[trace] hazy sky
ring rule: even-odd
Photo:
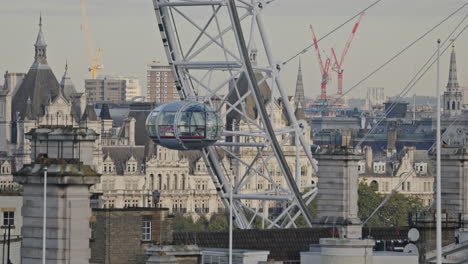
[[[62,76],[66,59],[69,63],[69,72],[78,90],[83,90],[83,79],[88,78],[89,57],[84,34],[80,28],[82,21],[79,0],[0,0],[0,31],[2,35],[0,42],[0,72],[27,72],[33,61],[34,52],[33,47],[37,34],[39,12],[43,13],[43,29],[48,47],[48,60],[58,79]],[[385,0],[370,10],[364,17],[345,63],[345,89],[353,85],[402,48],[467,1],[465,0]],[[167,61],[162,45],[151,0],[87,0],[88,15],[95,46],[102,48],[105,68],[103,74],[123,74],[140,76],[142,86],[146,86],[146,65],[153,60]],[[277,0],[265,12],[265,20],[275,55],[278,60],[284,60],[311,43],[309,24],[313,24],[318,36],[322,36],[361,9],[373,2],[372,0]],[[365,94],[365,87],[374,86],[385,87],[386,95],[393,95],[401,90],[435,49],[437,38],[444,38],[468,12],[468,6],[433,33],[428,36],[390,65],[367,81],[353,92],[350,96],[360,96]],[[306,96],[316,96],[320,90],[320,76],[315,54],[312,50],[302,56],[305,90]],[[468,69],[467,51],[468,33],[465,32],[457,42],[458,77],[461,85],[466,85]],[[320,43],[321,48],[327,51],[333,46],[341,52],[352,26],[349,24]],[[416,94],[435,95],[435,68],[416,85]],[[294,60],[284,70],[283,78],[289,92],[294,92],[298,61]],[[448,74],[449,52],[441,59],[441,75],[443,87],[445,86]],[[329,92],[335,92],[336,82],[331,82]]]

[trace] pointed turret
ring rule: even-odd
[[[99,116],[101,120],[112,120],[110,113],[109,107],[108,104],[102,104],[101,110]]]
[[[14,122],[18,121],[26,116],[26,112],[30,112],[27,115],[30,120],[36,120],[46,114],[46,110],[51,98],[54,98],[59,95],[59,84],[53,72],[47,63],[46,56],[46,49],[47,47],[42,29],[42,16],[39,19],[39,30],[34,48],[35,48],[34,62],[18,88],[13,95],[12,100],[11,120]],[[18,137],[17,139],[18,132],[17,127],[12,126],[11,133],[11,143],[17,143]],[[25,103],[30,100],[29,106]]]
[[[458,81],[457,78],[457,71],[456,60],[455,47],[456,46],[452,45],[452,50],[450,60],[449,76],[447,86],[447,90],[452,89],[458,89],[459,87]]]
[[[51,69],[47,63],[46,56],[46,48],[47,46],[44,39],[44,35],[42,31],[42,17],[39,18],[39,31],[36,42],[34,45],[35,51],[34,62],[13,96],[12,105],[12,120],[16,120],[17,113],[23,118],[25,115],[27,105],[25,103],[29,98],[31,101],[30,109],[31,108],[32,115],[35,119],[44,115],[46,106],[49,104],[51,97],[54,98],[59,94],[59,84]],[[13,138],[13,142],[15,142],[16,138]]]
[[[94,109],[94,106],[90,104],[88,104],[85,109],[85,110],[81,119],[81,121],[97,121],[98,119],[96,113]]]
[[[457,77],[456,55],[455,52],[455,45],[452,45],[452,50],[450,60],[448,84],[447,82],[446,90],[444,93],[444,116],[454,117],[460,115],[462,111],[463,103],[463,95],[458,82]]]
[[[301,62],[299,59],[299,63],[298,72],[296,85],[295,98],[295,104],[297,108],[299,104],[302,107],[300,108],[304,108],[305,101],[305,97],[303,84],[303,80],[301,66]]]
[[[32,67],[38,67],[36,68],[45,67],[49,68],[47,61],[47,53],[46,55],[47,46],[42,29],[42,17],[40,14],[39,25],[39,31],[37,37],[35,45],[34,43],[35,49],[35,60]]]
[[[60,88],[62,93],[65,97],[65,98],[69,100],[72,97],[70,96],[76,93],[76,90],[74,86],[68,73],[68,63],[66,62],[65,66],[65,70],[64,74],[60,83]]]

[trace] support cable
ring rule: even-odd
[[[357,17],[362,13],[365,12],[376,5],[383,0],[377,0],[370,5],[363,9],[347,20],[342,23],[326,34],[317,40],[317,43],[326,38],[353,20]],[[299,52],[283,62],[282,64],[285,65],[296,58],[302,54],[306,53],[308,50],[314,46],[314,44],[310,44]],[[272,0],[267,3],[269,3],[276,0]]]
[[[363,221],[362,225],[364,226],[385,204],[402,184],[405,181],[411,176],[414,174],[414,171],[413,171],[405,173],[407,174],[404,178],[400,179],[399,183],[395,186],[385,198],[370,215]]]
[[[377,213],[379,209],[381,209],[401,185],[407,179],[412,175],[414,174],[414,170],[410,173],[406,173],[408,174],[402,179],[400,179],[400,181],[391,191],[385,198],[377,207],[366,219],[367,220],[363,221],[363,225],[364,225]],[[429,66],[423,74],[424,75],[427,71],[442,55],[450,46],[449,44],[441,53],[437,53],[437,50],[436,53],[437,57]],[[457,39],[468,27],[468,25],[466,25],[457,35],[453,40],[453,41]],[[450,126],[454,124],[457,120],[456,120],[452,122]],[[433,146],[431,146],[429,150],[433,148]],[[418,81],[422,76],[417,80]]]
[[[442,20],[420,36],[415,40],[401,50],[396,54],[389,59],[380,66],[370,73],[365,77],[343,93],[338,99],[340,99],[346,95],[358,86],[360,85],[371,77],[376,73],[389,64],[405,52],[417,43],[444,23],[468,5],[468,3],[465,3]]]
[[[430,63],[437,54],[437,49],[426,62],[409,82],[401,92],[397,95],[396,99],[385,112],[383,117],[380,118],[376,125],[374,125],[372,129],[360,140],[357,146],[360,146],[367,139],[369,135],[373,134],[375,131],[391,111],[394,109],[404,96],[406,96],[418,82],[420,80],[421,80],[431,67],[435,64],[436,60],[435,60]],[[464,18],[456,27],[447,37],[443,42],[442,47],[450,39],[451,42],[452,43],[465,31],[468,26],[468,24],[458,33],[456,37],[451,39],[450,38],[458,29],[468,16],[467,14]],[[444,49],[441,54],[444,54],[451,45],[447,45]],[[424,68],[427,66],[426,70]]]

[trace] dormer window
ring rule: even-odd
[[[414,166],[415,171],[419,174],[426,174],[427,172],[427,163],[423,162],[416,162]]]
[[[137,162],[136,160],[133,156],[127,161],[126,168],[127,173],[135,173],[137,170]]]
[[[0,171],[1,174],[11,174],[11,166],[9,161],[5,161],[1,166]]]
[[[104,161],[103,164],[103,173],[106,174],[110,174],[114,172],[115,170],[115,166],[113,160],[109,157],[111,156],[107,156]]]
[[[381,174],[385,173],[385,166],[386,168],[385,162],[374,162],[373,167],[373,169],[374,173]]]

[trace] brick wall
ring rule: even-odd
[[[147,258],[145,254],[144,250],[154,244],[169,243],[172,241],[172,217],[168,217],[168,209],[164,208],[127,208],[125,209],[97,209],[93,210],[93,218],[91,222],[92,231],[91,248],[91,263],[108,264],[125,264],[129,263],[136,264],[144,264]],[[142,226],[144,218],[151,219],[152,227],[152,234],[151,241],[142,241]]]

